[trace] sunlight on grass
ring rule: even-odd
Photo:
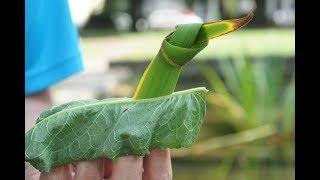
[[[277,29],[273,28],[267,29],[245,29],[245,28],[228,35],[220,37],[210,42],[207,48],[200,52],[195,58],[200,60],[205,59],[223,58],[240,54],[259,57],[264,56],[268,56],[291,57],[295,55],[295,39],[294,35],[295,31],[293,28],[289,29]],[[158,50],[163,39],[171,31],[159,31],[139,33],[105,33],[97,31],[95,35],[93,30],[92,32],[83,33],[81,45],[85,59],[92,59],[97,56],[108,59],[112,61],[144,61],[149,60],[154,57]]]

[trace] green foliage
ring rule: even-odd
[[[133,98],[139,99],[148,98],[171,94],[175,88],[181,71],[181,67],[191,60],[195,56],[208,45],[209,40],[229,33],[234,31],[250,22],[253,16],[253,12],[242,18],[236,19],[219,21],[204,23],[205,24],[197,23],[185,24],[177,25],[175,31],[171,33],[164,39],[159,51],[154,59],[150,63],[146,69],[139,82]]]
[[[227,109],[223,112],[229,114],[234,111],[240,112],[244,112],[244,116],[229,116],[229,122],[234,117],[242,128],[252,128],[263,124],[270,123],[274,124],[282,131],[285,129],[292,132],[294,119],[294,84],[295,80],[293,74],[290,75],[291,80],[287,84],[285,77],[285,62],[283,61],[273,59],[267,60],[248,60],[244,57],[238,56],[234,60],[228,61],[219,61],[219,70],[211,68],[206,65],[202,65],[201,68],[202,73],[207,79],[214,92],[208,100],[208,107],[221,105]],[[213,114],[215,110],[213,107],[211,110]],[[223,98],[224,102],[218,101]]]
[[[30,162],[33,166],[42,172],[49,172],[52,168],[75,161],[84,160],[90,160],[102,157],[107,157],[113,159],[121,156],[132,155],[136,155],[143,156],[149,154],[149,149],[160,148],[174,148],[189,147],[195,140],[199,133],[205,114],[206,106],[204,98],[207,91],[205,88],[197,88],[178,92],[169,96],[140,100],[136,100],[129,98],[115,98],[103,100],[87,100],[77,101],[49,108],[40,115],[35,126],[31,130],[27,132],[25,140],[25,151],[26,161]]]

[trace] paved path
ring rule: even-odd
[[[56,85],[52,89],[52,98],[54,103],[59,104],[74,100],[92,98],[97,98],[98,94],[103,94],[108,95],[107,92],[112,89],[117,85],[123,80],[129,76],[131,72],[128,68],[116,68],[110,69],[109,65],[109,61],[115,59],[122,56],[127,53],[130,53],[133,47],[145,42],[141,42],[134,40],[129,41],[125,39],[109,37],[100,37],[96,38],[87,38],[81,39],[81,46],[85,67],[85,71],[75,75]]]
[[[74,100],[84,99],[91,98],[97,98],[98,94],[103,94],[107,95],[107,92],[112,89],[123,80],[130,75],[130,70],[125,68],[109,69],[108,61],[104,60],[96,61],[85,61],[85,71],[75,75],[56,85],[52,89],[52,99],[55,104],[59,104]]]

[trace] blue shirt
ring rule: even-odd
[[[57,83],[78,72],[83,70],[82,58],[80,53],[77,30],[72,21],[70,12],[67,0],[26,0],[25,7],[25,77],[25,95],[29,95],[40,91],[46,89],[52,85]]]

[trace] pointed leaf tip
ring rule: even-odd
[[[246,16],[241,18],[229,20],[225,20],[228,21],[232,24],[234,29],[233,31],[248,24],[253,18],[254,14],[255,13],[251,12]]]
[[[209,41],[209,40],[226,34],[234,31],[248,24],[252,19],[255,13],[251,12],[246,16],[241,18],[235,19],[223,20],[211,22],[204,23],[199,31],[197,39],[195,41],[194,45],[196,45],[202,42]]]

